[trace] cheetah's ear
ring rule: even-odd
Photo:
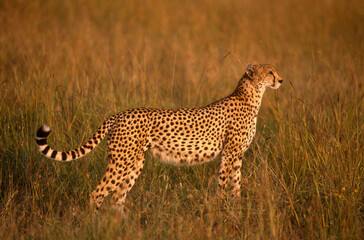
[[[248,64],[246,67],[246,75],[250,78],[252,78],[254,74],[254,66],[252,64]]]

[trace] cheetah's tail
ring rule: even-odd
[[[84,156],[93,150],[105,137],[109,131],[112,127],[114,122],[114,118],[112,116],[103,123],[89,140],[88,142],[76,149],[69,151],[64,152],[55,150],[50,147],[47,142],[47,138],[51,131],[50,127],[48,125],[44,125],[39,128],[36,134],[36,142],[38,146],[39,151],[45,156],[54,160],[61,161],[65,162],[74,160],[80,158]]]

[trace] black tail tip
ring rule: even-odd
[[[44,125],[40,127],[37,132],[36,135],[39,138],[44,138],[48,136],[50,134],[51,130],[49,126],[48,125]]]

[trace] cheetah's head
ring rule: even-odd
[[[246,66],[246,71],[244,75],[244,76],[251,80],[252,84],[257,87],[269,87],[275,89],[279,88],[282,82],[283,82],[282,78],[278,75],[276,69],[272,66],[268,64],[258,64],[254,65],[250,64]]]

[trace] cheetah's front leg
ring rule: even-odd
[[[218,182],[219,188],[219,195],[225,195],[225,192],[228,184],[229,182],[232,187],[232,196],[235,197],[240,197],[241,193],[240,194],[241,178],[242,155],[243,154],[239,151],[232,151],[224,150],[221,155],[222,158],[219,173],[219,178]]]
[[[240,198],[241,194],[241,189],[240,191],[241,185],[241,173],[242,159],[242,155],[244,155],[240,152],[238,152],[232,157],[231,172],[229,178],[229,182],[232,187],[232,196],[238,198]]]

